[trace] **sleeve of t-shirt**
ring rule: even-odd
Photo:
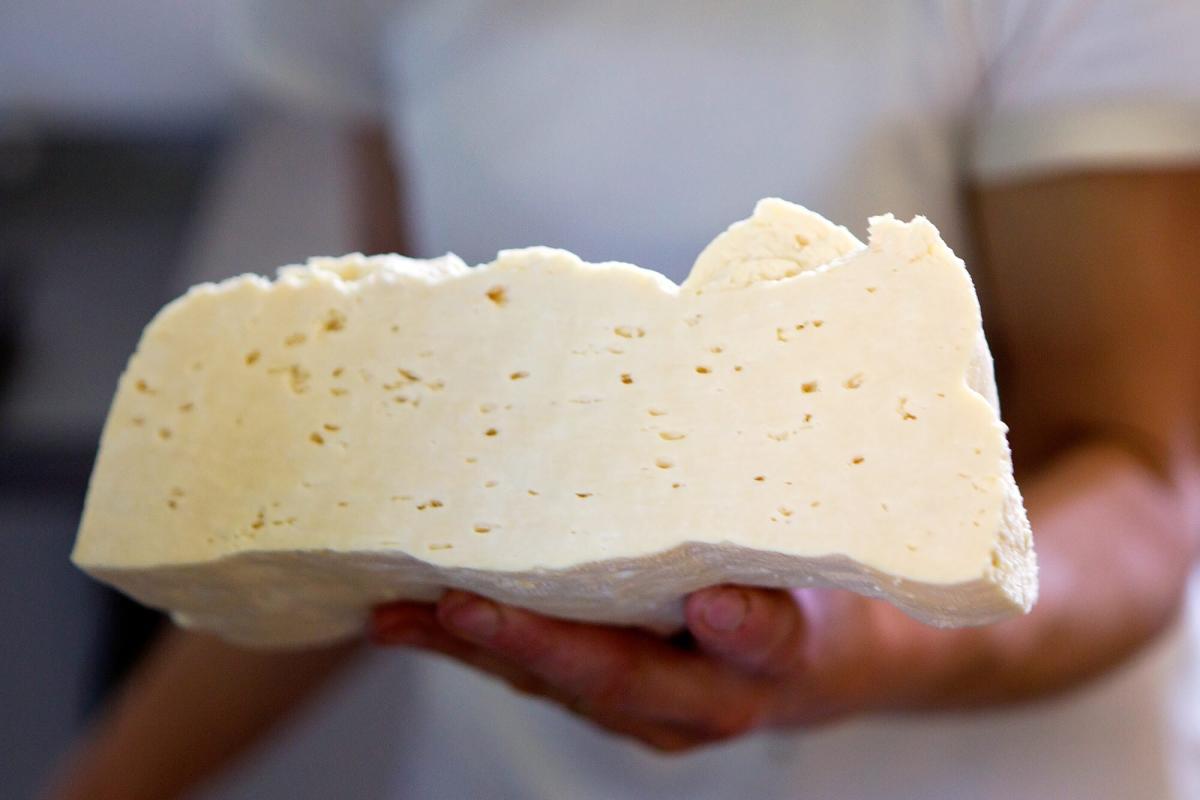
[[[1024,0],[984,5],[980,21],[986,67],[979,107],[974,122],[968,166],[975,177],[985,181],[1076,169],[1200,163],[1200,0]]]
[[[232,70],[243,85],[288,106],[330,115],[371,118],[381,114],[384,95],[383,71],[379,61],[387,25],[386,4],[377,0],[228,0],[222,44]]]

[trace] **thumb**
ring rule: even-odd
[[[807,628],[802,608],[790,592],[779,589],[761,589],[733,586],[720,586],[694,592],[685,602],[685,614],[687,626],[703,651],[748,673],[758,675],[778,675],[796,669],[803,660]]]

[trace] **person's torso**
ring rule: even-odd
[[[454,250],[470,262],[488,261],[499,248],[539,244],[566,247],[587,259],[632,261],[681,281],[701,247],[729,223],[748,215],[757,198],[777,195],[809,206],[861,235],[870,213],[926,214],[956,250],[970,258],[960,194],[964,135],[985,69],[966,4],[877,3],[869,15],[850,3],[455,3],[413,2],[393,16],[384,47],[392,119],[418,256]],[[1012,711],[918,719],[863,720],[812,733],[760,735],[681,758],[662,758],[443,661],[421,660],[417,683],[403,701],[411,735],[398,752],[397,796],[429,798],[858,798],[1152,798],[1168,796],[1162,696],[1176,647],[1171,642],[1093,687],[1058,700]]]
[[[890,211],[903,218],[922,212],[937,224],[953,247],[966,245],[958,195],[963,127],[981,77],[981,58],[972,45],[970,17],[927,3],[879,4],[869,18],[851,4],[675,3],[505,3],[406,3],[390,24],[384,49],[390,120],[406,179],[406,199],[420,256],[453,250],[470,263],[491,260],[499,248],[539,244],[566,247],[591,260],[626,260],[682,280],[699,250],[728,224],[747,215],[760,197],[779,196],[804,204],[862,235],[868,215]]]

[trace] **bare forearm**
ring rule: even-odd
[[[47,796],[56,800],[120,798],[124,800],[174,797],[215,773],[260,738],[262,734],[342,667],[358,647],[350,645],[300,652],[269,653],[244,650],[199,634],[171,631],[127,684],[66,768],[57,786]]]
[[[1098,443],[1069,451],[1023,484],[1038,547],[1040,566],[1040,598],[1032,614],[988,628],[942,631],[919,627],[885,608],[878,611],[900,663],[937,665],[928,672],[930,679],[892,704],[901,708],[968,708],[1024,701],[1078,684],[1129,656],[1171,622],[1190,569],[1194,550],[1182,487],[1157,476],[1119,445]]]
[[[991,331],[1002,333],[1006,414],[1015,450],[1030,469],[1021,479],[1039,553],[1042,597],[1029,616],[978,631],[913,634],[913,644],[940,663],[941,700],[916,697],[911,705],[973,706],[1024,699],[1077,684],[1135,651],[1170,622],[1194,559],[1195,520],[1186,518],[1196,473],[1200,337],[1195,276],[1200,240],[1185,223],[1200,206],[1200,175],[1194,168],[1156,171],[1079,172],[978,187],[973,208],[992,312]]]

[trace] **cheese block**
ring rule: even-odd
[[[684,595],[718,582],[777,587],[832,586],[883,599],[938,627],[984,624],[1030,609],[1036,595],[1036,569],[1030,531],[1013,475],[976,298],[967,272],[926,219],[872,218],[869,245],[799,205],[767,199],[705,249],[684,284],[624,263],[586,264],[569,252],[541,247],[503,251],[494,262],[471,268],[452,255],[426,261],[393,256],[322,258],[280,269],[276,280],[245,276],[196,287],[161,311],[145,332],[119,386],[105,429],[72,559],[90,574],[190,626],[251,646],[301,646],[358,635],[372,605],[398,598],[431,601],[453,586],[562,618],[671,630],[681,624]]]

